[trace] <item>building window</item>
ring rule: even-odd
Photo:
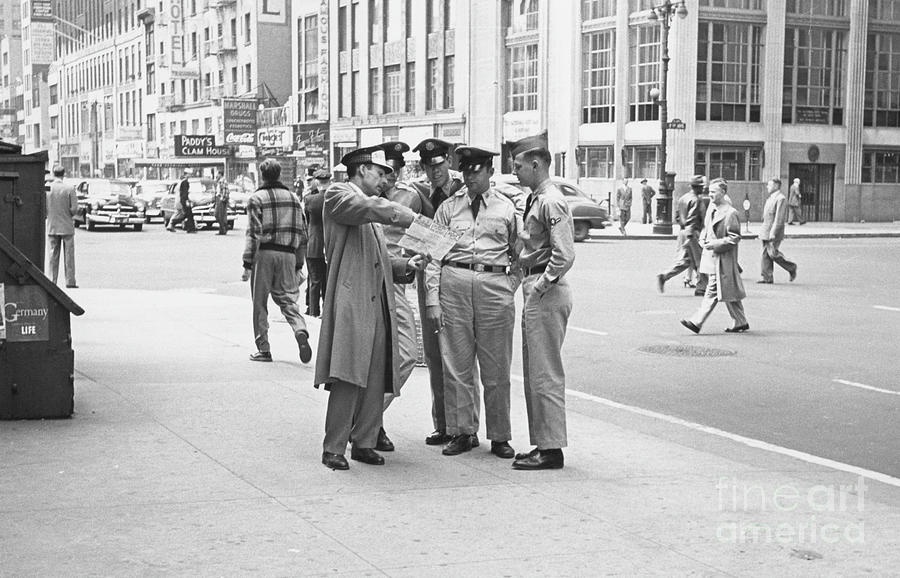
[[[869,34],[867,41],[865,87],[864,126],[900,127],[900,34]]]
[[[698,33],[697,100],[696,120],[756,122],[761,121],[760,86],[762,28],[754,25],[701,22]]]
[[[763,10],[763,0],[700,0],[700,6],[709,7],[722,8],[734,10]]]
[[[413,1],[411,0],[405,0],[405,38],[413,38],[413,17],[412,19]]]
[[[368,6],[369,10],[369,44],[384,43],[384,35],[383,24],[385,21],[381,13],[381,8],[382,2],[378,0],[369,0]]]
[[[155,63],[147,63],[146,80],[146,88],[147,94],[154,94],[155,90]]]
[[[353,71],[351,75],[351,92],[350,96],[351,100],[351,115],[356,117],[357,113],[358,100],[357,97],[357,91],[359,88],[359,71]]]
[[[416,67],[414,62],[407,63],[406,76],[406,106],[405,111],[411,113],[415,111],[416,97]]]
[[[534,31],[538,29],[538,0],[507,0],[506,5],[507,16],[509,24],[509,28],[508,33],[517,33],[530,31]]]
[[[255,88],[252,81],[252,72],[251,63],[247,63],[245,66],[245,84],[247,93],[253,92]]]
[[[431,33],[440,30],[439,21],[438,7],[436,4],[437,0],[426,0],[426,32]]]
[[[445,30],[450,30],[455,28],[455,5],[457,0],[444,0],[443,4],[444,10],[444,15],[443,26]]]
[[[426,110],[434,110],[437,108],[438,90],[438,58],[434,58],[427,61],[427,91]]]
[[[786,7],[787,14],[798,14],[806,16],[824,16],[841,17],[845,16],[845,8],[846,0],[787,0]]]
[[[399,41],[404,39],[404,21],[400,13],[401,4],[399,0],[383,0],[383,19],[385,30],[385,42],[392,42]]]
[[[579,159],[580,171],[581,178],[614,178],[614,157],[613,146],[586,146],[577,150],[577,155]]]
[[[252,31],[251,24],[251,14],[247,12],[244,16],[244,25],[243,29],[244,37],[244,43],[248,45],[251,41],[251,35]]]
[[[348,33],[347,10],[347,6],[341,6],[338,11],[338,47],[339,51],[346,51],[348,48]]]
[[[882,21],[891,21],[895,22],[900,21],[900,1],[896,0],[870,0],[869,5],[869,18],[871,22]]]
[[[381,70],[378,68],[372,68],[369,72],[369,109],[368,114],[373,115],[381,114],[381,102],[382,98],[381,85]]]
[[[507,90],[507,112],[514,111],[537,110],[537,95],[538,73],[537,59],[538,47],[536,43],[508,47],[507,52],[508,68],[507,77],[508,81]]]
[[[582,0],[581,11],[582,9],[582,20],[585,21],[613,16],[615,16],[616,0]]]
[[[147,133],[146,137],[149,142],[156,142],[156,114],[147,114],[146,117],[146,121]],[[160,125],[161,127],[164,125]]]
[[[785,37],[784,80],[782,122],[800,124],[828,124],[841,125],[843,121],[842,95],[844,79],[844,62],[846,58],[846,34],[841,30],[802,28],[787,28]]]
[[[306,16],[302,21],[298,45],[302,51],[298,61],[299,73],[298,118],[303,121],[318,119],[318,41],[318,21],[316,16]]]
[[[630,178],[641,176],[645,176],[649,177],[658,175],[658,146],[629,146],[625,148],[625,177]]]
[[[454,72],[455,60],[454,56],[446,56],[444,60],[444,109],[452,109],[454,106]]]
[[[630,121],[659,120],[659,110],[656,102],[651,99],[650,94],[651,89],[659,87],[660,69],[660,26],[655,25],[635,27],[631,36],[630,58],[631,78]]]
[[[402,101],[403,93],[401,68],[399,64],[385,67],[384,72],[384,113],[397,113],[402,112]]]
[[[353,49],[358,49],[360,45],[360,37],[364,34],[366,29],[364,21],[362,19],[362,13],[357,2],[353,2],[351,5],[351,31],[350,35]]]
[[[660,3],[656,0],[629,0],[629,12],[639,12],[649,10]]]
[[[896,184],[900,183],[900,151],[896,150],[881,150],[863,149],[862,176],[862,183],[885,183]]]
[[[615,121],[615,30],[607,30],[583,35],[583,80],[582,123],[608,123]]]
[[[349,76],[348,73],[338,74],[338,90],[339,94],[338,105],[338,117],[343,118],[347,117],[350,109],[349,80]]]
[[[58,104],[58,85],[54,84],[49,86],[49,104],[52,105]]]
[[[762,147],[734,147],[704,146],[698,145],[695,150],[695,173],[705,175],[710,179],[721,178],[731,181],[760,181],[762,151]]]

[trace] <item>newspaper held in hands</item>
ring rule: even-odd
[[[403,248],[415,253],[429,256],[436,261],[440,262],[453,247],[462,235],[462,232],[455,231],[444,225],[436,223],[431,219],[422,215],[418,215],[398,243]]]

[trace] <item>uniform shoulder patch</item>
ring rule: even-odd
[[[558,223],[562,221],[562,218],[558,217],[551,217],[549,220],[550,226],[553,227],[557,225]]]

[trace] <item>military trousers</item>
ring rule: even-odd
[[[565,402],[565,375],[561,352],[572,307],[572,297],[570,288],[564,278],[554,284],[542,295],[538,295],[533,289],[540,275],[532,275],[525,278],[523,285],[524,304],[522,316],[524,387],[530,439],[531,444],[540,449],[559,449],[567,446],[567,436]]]
[[[76,285],[75,271],[75,258],[74,235],[51,235],[48,235],[50,249],[50,261],[49,266],[51,280],[56,284],[59,270],[60,252],[64,252],[64,272],[67,286],[72,286]]]
[[[387,298],[382,291],[382,314],[376,317],[372,354],[365,387],[338,380],[330,384],[325,423],[324,451],[341,455],[345,453],[348,441],[352,441],[355,447],[363,449],[376,447],[378,433],[383,425],[383,405],[391,353],[391,346],[388,324]]]
[[[250,278],[253,307],[253,327],[257,349],[262,352],[270,351],[268,336],[268,303],[269,295],[280,308],[285,319],[291,327],[295,335],[301,332],[308,334],[307,327],[298,305],[299,291],[296,268],[296,254],[270,250],[258,250]]]
[[[422,328],[422,338],[423,354],[429,373],[430,385],[432,397],[432,417],[434,429],[442,432],[446,431],[446,420],[444,411],[444,385],[443,370],[440,343],[436,326],[427,318],[425,298],[426,291],[425,286],[424,271],[418,271],[416,275],[416,283],[420,320]]]
[[[394,283],[395,297],[395,319],[397,327],[399,360],[399,375],[398,388],[402,388],[414,369],[418,358],[418,339],[414,311],[406,296],[406,290],[407,284]],[[383,408],[386,410],[396,395],[385,392]]]
[[[448,435],[477,434],[480,403],[478,376],[483,387],[487,439],[499,442],[511,440],[510,411],[510,373],[515,315],[515,300],[516,279],[504,273],[480,272],[444,266],[441,273],[440,298],[443,327],[439,332],[444,370],[444,401]],[[476,360],[479,372],[476,377]]]

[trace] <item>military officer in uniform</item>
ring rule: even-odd
[[[418,352],[417,334],[414,309],[406,297],[406,289],[413,277],[394,281],[394,295],[395,299],[399,358],[399,387],[403,386],[408,379],[417,362]],[[380,195],[384,198],[412,209],[418,214],[421,210],[421,204],[418,193],[413,187],[402,181],[402,172],[405,165],[404,154],[411,149],[405,142],[396,141],[382,144],[380,148],[384,151],[387,164],[394,170],[386,176],[387,185]],[[405,233],[405,228],[394,224],[386,224],[383,228],[388,251],[392,258],[402,258],[406,256],[403,249],[398,243]],[[376,450],[383,451],[394,451],[394,445],[382,427],[377,439]],[[385,412],[396,396],[386,392],[383,407]]]
[[[551,157],[545,136],[537,135],[509,144],[514,161],[514,171],[520,183],[532,189],[527,200],[523,228],[520,237],[524,243],[517,259],[524,273],[523,288],[524,302],[522,318],[523,360],[524,383],[530,440],[536,447],[530,452],[517,455],[512,468],[523,470],[559,469],[564,466],[563,448],[567,446],[565,402],[565,379],[561,351],[572,306],[572,296],[565,275],[572,266],[575,258],[573,220],[567,203],[562,193],[550,178],[549,169]]]
[[[425,174],[425,179],[411,183],[420,194],[420,213],[432,219],[441,203],[461,189],[464,185],[461,174],[450,169],[449,156],[452,143],[430,137],[417,144],[412,150],[419,153],[421,165]],[[418,303],[422,328],[422,339],[425,360],[429,371],[432,396],[432,414],[435,431],[425,439],[427,445],[443,445],[450,441],[450,437],[446,432],[446,421],[444,411],[444,383],[440,347],[437,331],[438,327],[434,327],[427,318],[424,275],[419,274],[417,278]]]
[[[443,454],[450,456],[466,452],[477,446],[477,408],[480,404],[475,366],[477,360],[484,394],[486,434],[491,441],[491,453],[502,458],[512,458],[516,454],[508,442],[511,438],[510,413],[510,372],[515,311],[514,296],[518,283],[511,271],[519,225],[514,202],[491,187],[490,180],[494,171],[492,162],[497,153],[475,147],[461,146],[456,151],[466,186],[441,204],[435,215],[434,221],[461,233],[461,237],[440,263],[432,262],[426,267],[427,297],[427,316],[431,325],[439,328],[444,377],[444,402],[447,432],[452,438],[443,449]]]
[[[700,233],[703,228],[704,216],[701,212],[701,206],[699,196],[703,192],[704,182],[704,175],[695,175],[690,182],[691,189],[679,198],[676,204],[676,221],[680,227],[677,243],[676,259],[671,268],[664,272],[657,275],[657,286],[660,293],[664,292],[665,283],[683,270],[698,270],[701,256],[701,250],[699,242]]]

